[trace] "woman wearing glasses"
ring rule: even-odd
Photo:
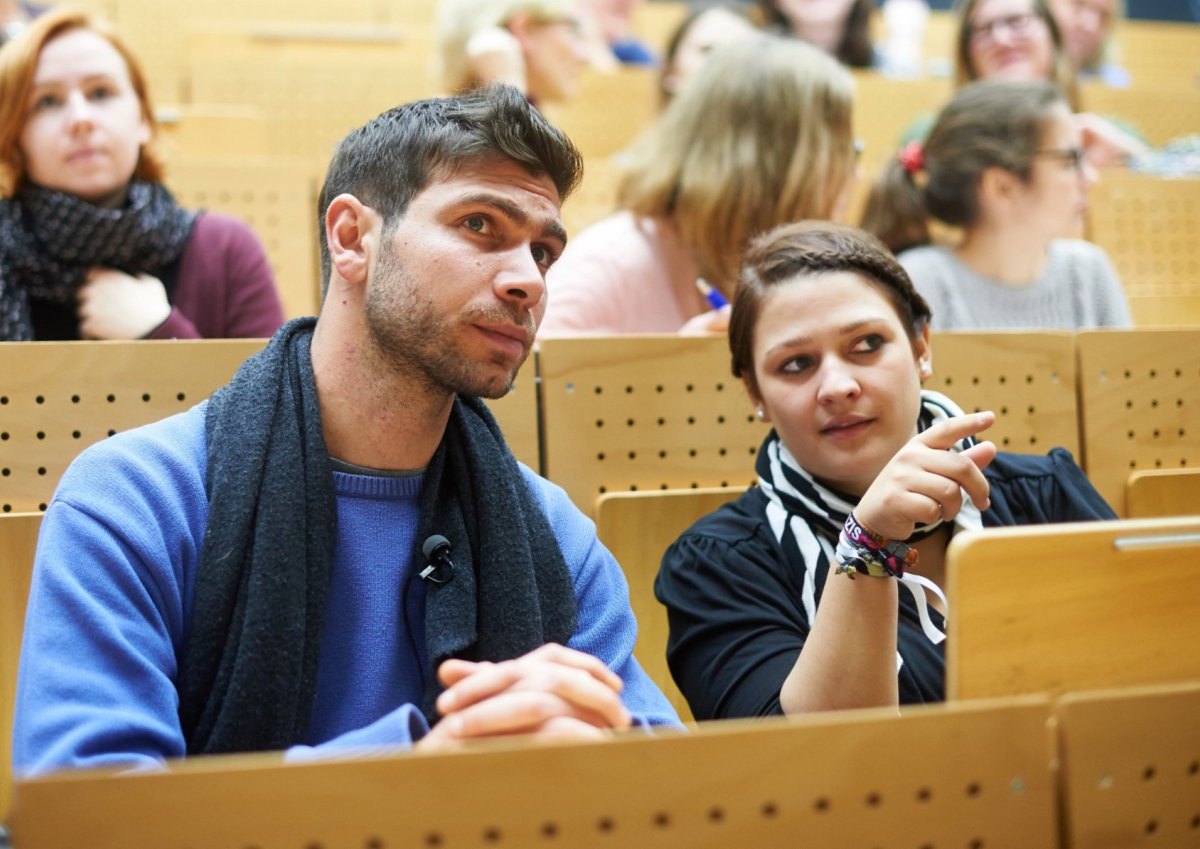
[[[958,87],[979,80],[1048,80],[1061,86],[1073,110],[1080,108],[1075,84],[1076,70],[1065,47],[1061,32],[1045,0],[965,0],[958,9],[959,23],[956,56],[956,80]],[[1082,135],[1082,144],[1090,162],[1098,167],[1126,164],[1131,157],[1146,153],[1148,149],[1133,127],[1119,120],[1090,113],[1078,113],[1073,118]]]
[[[925,143],[913,142],[903,148],[873,188],[863,225],[892,248],[935,315],[934,330],[1119,327],[1131,325],[1127,303],[1112,265],[1100,247],[1078,240],[1095,172],[1083,154],[1081,136],[1062,90],[1049,82],[992,81],[967,85],[943,109]],[[931,245],[930,219],[958,229],[961,237],[953,246]]]

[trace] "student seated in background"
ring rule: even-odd
[[[654,125],[629,152],[618,196],[619,212],[587,228],[574,240],[550,275],[550,301],[543,334],[723,332],[729,313],[719,304],[732,298],[740,258],[749,238],[787,221],[835,218],[848,196],[857,163],[852,124],[853,83],[848,71],[816,48],[799,41],[757,34],[717,47]]]
[[[1123,14],[1117,0],[1050,0],[1050,6],[1059,29],[1067,54],[1080,80],[1096,80],[1106,85],[1123,88],[1128,87],[1131,81],[1129,73],[1114,61],[1114,27]]]
[[[693,5],[668,38],[659,75],[660,104],[665,108],[674,96],[699,69],[712,51],[721,45],[754,34],[755,28],[736,6],[713,3]]]
[[[0,340],[268,337],[284,322],[280,299],[260,242],[245,224],[226,215],[181,209],[163,183],[163,168],[152,147],[156,128],[143,73],[131,52],[111,31],[82,12],[66,10],[46,13],[0,51]]]
[[[933,369],[928,307],[884,245],[860,230],[814,222],[783,226],[751,245],[728,330],[734,375],[743,379],[760,419],[774,426],[757,455],[758,485],[689,528],[666,552],[654,589],[669,614],[668,663],[697,720],[932,702],[944,698],[944,561],[947,544],[958,530],[1116,517],[1063,448],[1045,456],[1009,455],[974,437],[994,422],[993,412],[966,414],[947,396],[921,389]]]
[[[448,92],[459,92],[494,83],[506,83],[519,89],[535,104],[570,100],[577,94],[580,76],[591,56],[578,3],[573,0],[438,0],[438,48],[442,84]]]
[[[870,24],[874,3],[870,0],[824,0],[818,3],[811,0],[759,0],[756,11],[765,25],[773,31],[801,39],[812,44],[851,68],[870,68],[876,64],[875,52],[871,39]]]
[[[18,773],[107,764],[138,766],[196,754],[287,749],[300,758],[380,746],[443,749],[473,738],[512,734],[589,739],[638,723],[676,724],[672,708],[631,656],[637,632],[622,571],[564,492],[517,463],[480,397],[501,398],[530,350],[544,304],[544,275],[565,244],[559,208],[582,170],[577,150],[513,88],[500,86],[453,98],[415,102],[387,112],[346,136],[334,154],[321,196],[325,296],[320,318],[291,321],[210,400],[181,415],[118,435],[87,450],[68,469],[42,521],[24,636],[15,709],[14,766]]]
[[[1076,69],[1046,0],[963,0],[957,8],[958,22],[955,81],[959,87],[978,80],[1041,80],[1055,82],[1063,89],[1073,110],[1080,108],[1075,83]],[[1083,135],[1084,147],[1092,164],[1099,167],[1125,164],[1130,158],[1148,152],[1148,147],[1133,128],[1110,117],[1078,112],[1073,118]]]
[[[983,82],[961,88],[936,121],[926,143],[911,142],[883,172],[868,201],[863,227],[879,236],[898,256],[917,288],[933,310],[935,330],[1012,329],[1075,329],[1131,326],[1130,311],[1114,268],[1101,248],[1073,237],[1081,236],[1090,186],[1097,176],[1083,154],[1081,138],[1061,89],[1047,82]],[[954,246],[931,245],[930,218],[961,230],[961,237]]]

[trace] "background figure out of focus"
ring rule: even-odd
[[[971,84],[960,90],[938,118],[925,143],[911,142],[884,171],[869,200],[864,225],[892,249],[933,311],[934,330],[1070,329],[1131,325],[1130,313],[1117,274],[1101,248],[1080,240],[1090,184],[1097,176],[1083,155],[1081,136],[1061,89],[1048,82],[992,81]],[[961,237],[954,246],[930,245],[930,218],[960,229]]]
[[[283,323],[282,307],[262,246],[246,224],[225,215],[182,210],[162,182],[163,168],[152,145],[157,129],[144,77],[135,58],[115,34],[83,13],[67,9],[45,13],[0,50],[0,340],[268,337]]]
[[[761,33],[717,48],[627,155],[626,171],[618,193],[618,213],[591,226],[574,238],[548,275],[549,299],[542,333],[723,332],[728,316],[719,301],[732,299],[742,252],[750,238],[786,221],[835,218],[848,196],[855,172],[856,151],[852,130],[853,81],[848,71],[831,57],[801,41]],[[706,299],[700,279],[717,292]]]
[[[700,67],[711,52],[718,46],[753,34],[756,30],[737,7],[720,4],[691,6],[689,12],[679,23],[667,39],[659,79],[661,101],[664,107]]]
[[[457,92],[495,82],[512,84],[536,104],[568,100],[576,94],[580,75],[589,60],[588,45],[584,36],[584,22],[576,0],[441,0],[438,9],[438,46],[442,84],[448,91]]]

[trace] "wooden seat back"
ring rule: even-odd
[[[1193,600],[1200,597],[1200,517],[1113,521],[991,529],[956,536],[947,551],[947,698],[966,699],[1200,680],[1200,653],[1185,649],[1200,642],[1200,617],[1196,617]]]

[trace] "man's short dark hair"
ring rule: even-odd
[[[329,283],[331,270],[324,220],[330,202],[340,194],[349,193],[382,215],[385,232],[399,221],[413,198],[435,180],[446,179],[465,164],[492,157],[502,157],[520,165],[536,177],[549,176],[563,201],[575,187],[583,172],[582,156],[565,134],[546,120],[515,87],[498,84],[450,97],[429,99],[401,105],[382,114],[345,136],[334,152],[319,199],[319,229],[323,294]]]

